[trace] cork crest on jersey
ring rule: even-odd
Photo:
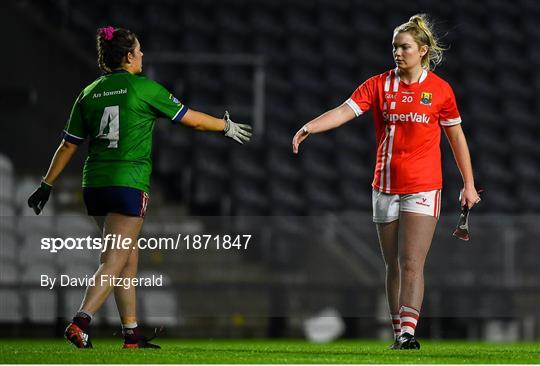
[[[420,104],[428,106],[430,106],[432,102],[432,93],[426,92],[422,92],[420,100]]]

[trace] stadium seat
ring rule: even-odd
[[[63,211],[56,216],[56,231],[60,236],[67,237],[85,237],[90,236],[94,237],[100,235],[97,225],[91,217],[75,212]]]
[[[292,139],[296,131],[301,125],[295,126],[288,126],[284,123],[274,124],[270,125],[272,126],[268,129],[267,136],[268,144],[274,149],[282,151],[292,151]]]
[[[315,38],[318,33],[317,26],[312,20],[315,15],[315,4],[297,0],[295,0],[288,3],[287,11],[285,13],[285,25],[291,34],[298,34]]]
[[[176,292],[166,290],[146,289],[140,291],[143,319],[144,324],[151,326],[174,326],[178,324],[180,312],[176,297]]]
[[[519,53],[520,47],[514,43],[507,40],[503,40],[497,45],[499,46],[494,48],[494,56],[497,64],[503,67],[507,67],[514,70],[521,72],[526,73],[528,69],[526,64],[512,55]]]
[[[24,296],[28,311],[25,315],[32,323],[53,323],[56,319],[56,292],[48,288],[34,288],[24,291]],[[28,263],[21,274],[21,283],[34,287],[40,286],[41,282],[41,276],[45,275],[51,278],[56,278],[58,273],[54,264],[48,263],[41,260]],[[55,286],[58,290],[59,284],[57,279]]]
[[[351,19],[352,27],[352,33],[362,35],[362,38],[367,37],[374,37],[374,41],[384,42],[388,42],[391,33],[382,31],[382,30],[387,28],[382,19],[369,11],[362,11],[360,12],[354,12]]]
[[[107,6],[108,10],[107,19],[109,24],[117,24],[123,27],[131,30],[138,34],[143,32],[141,24],[144,20],[149,21],[151,17],[143,17],[142,15],[148,13],[141,10],[140,2],[131,0],[124,0],[120,2],[112,3]],[[151,25],[155,27],[156,23]],[[101,16],[106,15],[102,13]]]
[[[24,213],[16,218],[16,232],[24,244],[27,236],[35,236],[35,240],[33,240],[34,245],[38,248],[41,238],[47,237],[55,237],[56,235],[54,228],[55,222],[55,218],[52,216],[45,216],[45,211],[41,216],[36,216],[30,208],[31,212],[26,212],[27,216],[24,215]]]
[[[25,236],[19,248],[18,255],[18,262],[22,265],[29,265],[33,263],[38,263],[46,265],[54,265],[58,257],[59,253],[53,253],[49,250],[41,249],[42,245],[42,240],[45,238],[54,238],[56,235],[48,235],[45,233],[34,232]]]
[[[532,105],[533,97],[529,91],[528,92],[529,88],[522,87],[530,83],[529,75],[516,72],[507,72],[497,78],[498,85],[499,87],[499,91],[514,98],[519,99],[523,103],[529,104],[528,102],[529,100]]]
[[[304,215],[306,210],[302,192],[298,186],[279,179],[271,179],[269,183],[270,198],[272,203],[271,207],[272,215]]]
[[[498,14],[489,18],[489,22],[490,30],[497,39],[510,42],[514,44],[522,42],[524,40],[524,36],[520,29],[520,21],[517,19],[515,11],[518,9],[514,6],[504,6],[505,10],[496,12]],[[494,2],[493,5],[498,4],[496,5],[500,6],[506,3],[502,2]]]
[[[23,315],[22,311],[23,307],[19,292],[15,290],[0,289],[0,323],[20,323],[23,319]]]
[[[309,151],[305,151],[301,158],[301,162],[303,170],[306,180],[313,178],[329,181],[331,182],[337,180],[337,173],[333,165],[333,159],[323,152],[318,152],[321,150],[316,150],[310,149]]]
[[[321,70],[313,62],[309,64],[296,67],[292,66],[290,82],[292,83],[292,87],[298,90],[305,90],[305,93],[294,95],[297,99],[308,93],[312,94],[321,95],[325,90],[325,85],[319,75]],[[298,53],[298,63],[300,64],[305,61],[304,58],[308,58],[317,57],[316,54],[311,54],[306,50],[301,51],[301,45],[294,45],[294,46]],[[307,112],[313,110],[312,106]],[[305,54],[300,54],[300,52],[305,52]],[[318,104],[314,103],[312,104],[316,105]]]
[[[0,153],[0,170],[5,171],[10,173],[14,173],[13,164],[13,163],[10,158],[2,153]]]
[[[358,211],[356,212],[361,212],[370,210],[372,206],[371,191],[371,186],[362,181],[350,179],[340,180],[339,185],[336,190],[340,195],[341,205],[344,209]]]
[[[540,5],[537,1],[533,0],[522,0],[518,2],[519,6],[519,7],[523,9],[523,13],[526,14],[530,14],[535,15],[540,14]]]
[[[16,263],[17,257],[18,247],[19,247],[16,235],[13,231],[9,231],[4,229],[5,228],[0,227],[0,260],[5,261],[15,261]]]
[[[57,303],[58,299],[55,291],[48,289],[34,289],[25,291],[25,298],[27,305],[28,312],[26,315],[29,321],[35,324],[53,324],[57,318]]]
[[[265,183],[264,181],[260,181],[246,177],[239,177],[231,180],[232,199],[235,203],[233,206],[232,210],[237,213],[241,212],[245,215],[251,213],[258,215],[265,215],[269,204],[268,196],[266,196]]]
[[[66,287],[63,291],[63,299],[62,308],[60,316],[67,322],[72,320],[73,317],[79,308],[81,304],[82,300],[84,296],[84,288]],[[100,316],[101,314],[97,315]]]
[[[22,283],[26,284],[39,285],[41,280],[41,275],[46,275],[50,277],[56,277],[58,272],[56,266],[52,263],[44,261],[41,261],[30,264],[25,264],[22,272],[20,278]]]
[[[535,129],[537,125],[534,121],[534,117],[532,113],[532,103],[528,103],[520,98],[515,98],[506,98],[503,103],[502,108],[505,116],[508,120],[519,123],[520,127],[524,127],[531,130]]]
[[[483,70],[473,67],[471,67],[464,70],[465,76],[463,80],[464,82],[467,93],[477,96],[487,98],[493,98],[497,97],[497,92],[490,84],[490,80],[491,76],[487,72],[483,72]]]
[[[302,172],[301,162],[299,158],[291,157],[291,153],[282,151],[278,149],[271,149],[267,155],[267,160],[268,174],[279,179],[288,180],[292,182],[299,182],[302,178],[303,175]]]
[[[274,37],[279,37],[285,33],[283,27],[280,26],[280,18],[279,7],[276,3],[272,4],[272,2],[261,2],[250,8],[250,14],[246,17],[250,22],[250,29],[252,29],[256,35],[268,35]]]
[[[519,200],[519,207],[520,213],[537,213],[540,209],[540,199],[536,193],[537,188],[540,183],[540,180],[537,179],[531,182],[523,178],[523,183],[518,183],[516,186],[517,196]]]
[[[373,176],[374,162],[366,158],[366,156],[355,151],[340,149],[337,155],[337,167],[340,178],[356,180],[360,182],[371,182]]]
[[[0,232],[14,232],[16,227],[17,219],[16,213],[14,208],[12,204],[9,200],[0,200]]]
[[[100,262],[92,263],[76,263],[69,261],[65,261],[62,266],[61,273],[66,275],[70,277],[75,277],[80,278],[89,277],[93,276],[97,269]]]
[[[305,196],[307,200],[308,209],[310,214],[315,215],[326,212],[339,210],[341,207],[336,186],[324,180],[319,180],[315,178],[309,178],[304,182]]]
[[[536,243],[536,239],[540,233],[540,229],[537,223],[537,219],[536,215],[531,215],[519,220],[513,233],[516,239],[514,243],[514,253],[516,256],[516,269],[518,272],[518,276],[523,276],[525,283],[530,284],[537,283],[538,271],[537,259],[540,254],[540,247]],[[522,196],[526,195],[531,192],[524,192]]]
[[[7,257],[0,257],[0,285],[5,284],[16,284],[20,282],[20,272],[18,267],[15,262],[11,260]]]
[[[0,154],[0,203],[7,203],[14,204],[14,174],[12,164],[10,160],[4,155]]]
[[[144,9],[141,10],[144,15],[144,18],[140,17],[136,23],[137,24],[145,24],[154,30],[158,31],[163,34],[177,38],[182,30],[182,28],[178,18],[176,10],[174,7],[175,4],[162,1],[158,3],[144,3]],[[141,7],[141,2],[136,1],[135,5],[128,8],[137,9],[137,7]],[[126,11],[120,11],[115,13],[124,15]],[[132,16],[133,20],[136,17]]]
[[[258,154],[259,152],[255,149],[250,149],[247,145],[245,149],[235,149],[230,153],[229,163],[232,168],[237,176],[250,178],[255,180],[264,181],[266,176],[266,172],[264,168],[261,163],[261,158]]]
[[[84,269],[88,265],[93,267],[99,263],[99,259],[101,251],[97,249],[88,249],[85,243],[82,244],[83,249],[74,249],[70,250],[66,249],[63,249],[54,254],[54,258],[57,264],[61,266],[72,264],[76,265],[83,266]],[[93,239],[97,236],[92,236]]]

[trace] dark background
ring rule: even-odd
[[[126,27],[138,34],[144,53],[144,74],[162,83],[187,105],[219,117],[228,108],[234,121],[253,123],[262,114],[253,143],[239,147],[221,135],[198,133],[165,121],[158,121],[154,139],[154,170],[147,233],[163,235],[185,229],[181,222],[197,232],[255,231],[258,245],[234,259],[206,254],[195,260],[167,253],[146,253],[142,267],[168,273],[173,284],[181,287],[192,280],[184,274],[199,271],[201,283],[228,292],[238,288],[239,277],[248,281],[246,304],[273,299],[291,279],[300,276],[315,299],[330,285],[332,295],[319,296],[307,313],[333,303],[347,318],[349,336],[371,336],[364,331],[375,324],[386,330],[384,301],[381,299],[383,264],[379,258],[374,228],[370,221],[375,139],[370,113],[336,130],[307,139],[299,156],[291,155],[291,138],[302,124],[345,101],[361,82],[392,67],[391,32],[413,14],[428,12],[447,47],[444,63],[435,71],[453,86],[469,143],[477,185],[486,190],[482,204],[473,210],[473,246],[465,246],[449,237],[458,213],[457,196],[462,182],[445,138],[442,137],[444,183],[442,220],[428,261],[425,332],[435,336],[489,337],[488,329],[505,329],[516,338],[538,339],[540,323],[536,312],[540,279],[537,261],[538,213],[540,210],[539,52],[534,43],[539,34],[540,3],[535,1],[4,1],[0,3],[0,26],[3,34],[0,83],[3,284],[14,302],[3,303],[3,318],[17,324],[33,322],[31,306],[49,301],[48,320],[41,323],[46,335],[52,324],[59,324],[60,310],[48,300],[37,300],[18,287],[26,273],[30,288],[37,272],[23,257],[38,244],[28,234],[66,234],[77,224],[68,227],[61,221],[85,213],[80,194],[80,172],[87,146],[83,146],[56,186],[45,218],[28,219],[24,201],[47,169],[74,99],[99,74],[95,59],[95,32],[99,26]],[[306,316],[290,297],[284,303],[239,310],[233,305],[197,311],[196,291],[182,288],[183,317],[207,316],[207,334],[299,335],[298,321]],[[264,106],[256,112],[254,81],[256,70],[264,75]],[[172,324],[187,335],[203,335],[198,321]],[[237,313],[259,319],[239,329],[226,319]],[[67,265],[54,257],[48,268],[63,274]],[[175,62],[161,62],[164,52],[176,52]],[[261,295],[251,291],[262,283],[268,291]],[[92,222],[81,224],[81,232],[92,230]],[[170,307],[178,314],[178,294]],[[214,265],[215,275],[201,269]],[[343,308],[337,303],[349,303],[349,295],[356,299]]]

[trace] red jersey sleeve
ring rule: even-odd
[[[441,126],[450,126],[455,125],[461,123],[461,118],[458,110],[456,101],[454,93],[450,85],[446,84],[445,93],[445,100],[441,108],[439,122]]]
[[[349,99],[345,102],[354,112],[357,117],[366,112],[370,109],[373,103],[376,89],[377,81],[376,77],[372,77],[360,85],[353,93]]]

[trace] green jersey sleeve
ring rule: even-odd
[[[165,88],[157,82],[145,78],[141,78],[144,83],[137,91],[147,104],[148,103],[158,116],[164,117],[170,119],[175,123],[180,122],[180,121],[188,110],[187,106],[184,105]]]
[[[88,135],[87,127],[82,118],[80,107],[80,102],[82,97],[82,93],[81,93],[74,104],[71,111],[69,119],[64,129],[64,140],[77,145],[80,145]]]

